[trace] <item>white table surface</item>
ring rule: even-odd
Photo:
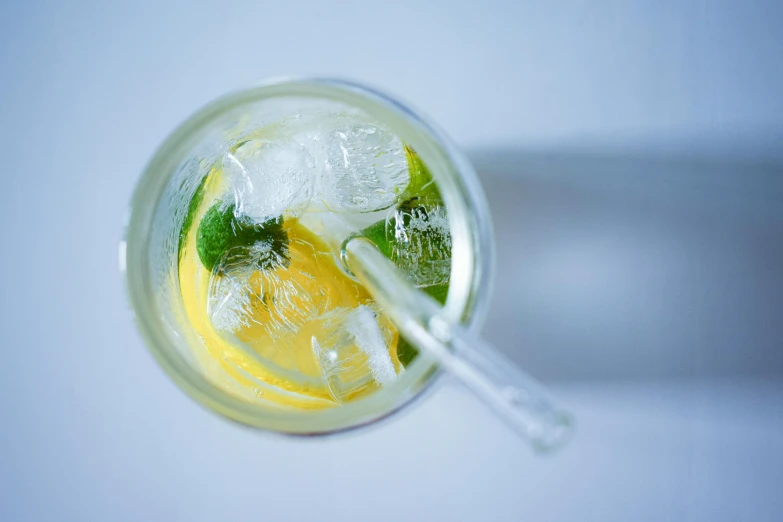
[[[61,375],[68,386],[47,385],[52,404],[29,410],[4,412],[1,516],[6,520],[361,520],[585,520],[589,521],[732,520],[776,521],[783,505],[777,486],[783,479],[783,385],[779,382],[693,382],[686,384],[589,384],[555,388],[578,415],[578,431],[570,446],[556,456],[537,457],[460,387],[448,382],[412,410],[364,432],[322,440],[295,440],[260,434],[221,420],[192,403],[173,387],[135,342],[121,343],[123,351],[103,373]],[[37,393],[29,387],[17,386],[17,392]]]
[[[0,6],[0,157],[4,157],[0,321],[0,521],[421,520],[778,521],[783,510],[783,393],[780,345],[779,207],[783,77],[778,3],[695,2],[682,7],[649,1],[607,5],[573,1],[556,8],[547,3],[459,2],[357,4],[146,2],[128,4],[12,2]],[[510,238],[516,204],[502,175],[521,176],[518,189],[534,188],[531,227],[502,247],[501,276],[515,284],[501,286],[486,333],[520,362],[551,380],[577,414],[580,428],[571,446],[553,458],[537,458],[461,389],[448,381],[415,408],[370,430],[328,440],[294,440],[263,435],[223,421],[187,399],[157,367],[134,329],[117,268],[117,245],[131,191],[142,166],[165,135],[195,108],[221,93],[268,76],[294,73],[348,76],[386,88],[424,109],[471,153],[488,186],[500,232]],[[686,153],[739,162],[717,198],[698,198],[695,213],[663,177],[646,184],[594,168],[584,177],[526,163],[526,150],[589,150],[625,151],[625,147],[661,154]],[[593,261],[587,274],[544,262],[580,236]],[[638,279],[627,264],[649,255],[668,264],[663,272],[650,263]],[[516,352],[512,341],[527,334],[538,352]],[[511,152],[512,162],[496,172],[497,146]],[[619,283],[614,293],[594,293],[603,276]],[[635,297],[640,291],[652,300],[652,317]],[[533,289],[515,309],[513,289]],[[515,272],[514,255],[537,251]],[[595,195],[594,180],[616,199]],[[623,199],[639,190],[653,199]],[[745,164],[756,190],[744,183]],[[659,328],[659,318],[678,330]]]

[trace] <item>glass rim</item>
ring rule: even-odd
[[[263,409],[214,385],[188,363],[178,351],[171,348],[164,322],[149,304],[154,293],[150,286],[146,238],[156,208],[176,167],[189,151],[200,131],[229,111],[246,104],[277,97],[307,97],[341,102],[361,109],[399,133],[404,141],[412,146],[432,171],[442,190],[450,216],[454,251],[474,250],[471,275],[455,293],[451,288],[445,311],[475,330],[483,323],[490,295],[494,265],[494,239],[491,220],[481,186],[471,164],[441,131],[415,111],[396,99],[366,86],[340,79],[287,77],[273,79],[229,93],[212,101],[195,112],[168,135],[142,171],[132,198],[124,237],[121,243],[121,267],[125,273],[126,290],[137,326],[148,349],[169,377],[196,402],[230,419],[264,431],[290,435],[322,435],[352,430],[381,420],[404,408],[433,385],[440,373],[432,362],[425,357],[419,356],[395,382],[362,399],[322,410]],[[472,229],[453,232],[468,226],[464,217],[459,220],[452,216],[451,208],[458,208],[473,220]],[[439,179],[438,172],[453,171],[452,179]]]

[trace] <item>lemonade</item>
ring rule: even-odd
[[[190,199],[179,236],[177,277],[185,313],[200,342],[193,352],[213,379],[226,379],[247,398],[300,409],[323,409],[353,401],[395,381],[417,354],[358,281],[348,273],[340,259],[341,244],[357,234],[368,238],[419,288],[443,303],[448,292],[451,269],[451,238],[447,214],[439,191],[428,170],[416,153],[383,125],[358,112],[309,111],[282,117],[232,138],[225,150],[211,165]]]
[[[477,334],[488,302],[493,270],[494,244],[491,221],[479,182],[469,162],[442,133],[404,104],[371,88],[336,79],[276,79],[225,95],[194,113],[167,137],[150,160],[134,192],[125,236],[120,243],[120,262],[137,326],[152,354],[179,387],[200,404],[221,415],[251,427],[291,435],[323,435],[366,426],[405,408],[444,372],[451,374],[537,450],[549,451],[561,445],[573,431],[572,416],[535,381]]]

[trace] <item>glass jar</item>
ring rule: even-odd
[[[121,245],[121,261],[126,274],[127,290],[139,330],[153,355],[172,379],[197,402],[233,420],[260,429],[289,434],[307,435],[331,433],[370,424],[404,407],[431,385],[440,373],[427,357],[417,357],[394,382],[360,399],[322,410],[300,410],[251,400],[225,380],[215,378],[215,371],[204,358],[195,357],[200,339],[187,319],[178,289],[178,241],[191,197],[215,160],[228,149],[232,137],[276,118],[309,109],[360,110],[387,127],[417,152],[437,182],[447,208],[452,237],[452,265],[446,315],[478,330],[488,305],[493,267],[494,246],[491,222],[481,186],[470,163],[439,130],[401,102],[362,85],[332,79],[288,79],[271,81],[221,97],[195,113],[176,129],[157,150],[144,171],[133,195],[125,238]]]

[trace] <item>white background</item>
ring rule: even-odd
[[[0,305],[0,521],[237,520],[705,520],[777,520],[783,509],[783,326],[783,232],[783,95],[783,9],[778,2],[246,2],[5,2],[0,5],[0,154],[3,159],[1,214],[3,295]],[[130,194],[142,166],[172,127],[213,97],[263,78],[289,74],[342,76],[369,83],[406,99],[437,121],[472,157],[485,184],[498,231],[499,265],[496,296],[484,334],[532,372],[550,381],[577,413],[580,429],[571,447],[549,459],[536,458],[459,387],[448,381],[416,407],[370,430],[327,440],[290,440],[261,434],[221,421],[186,398],[153,363],[134,329],[117,268],[117,247]]]

